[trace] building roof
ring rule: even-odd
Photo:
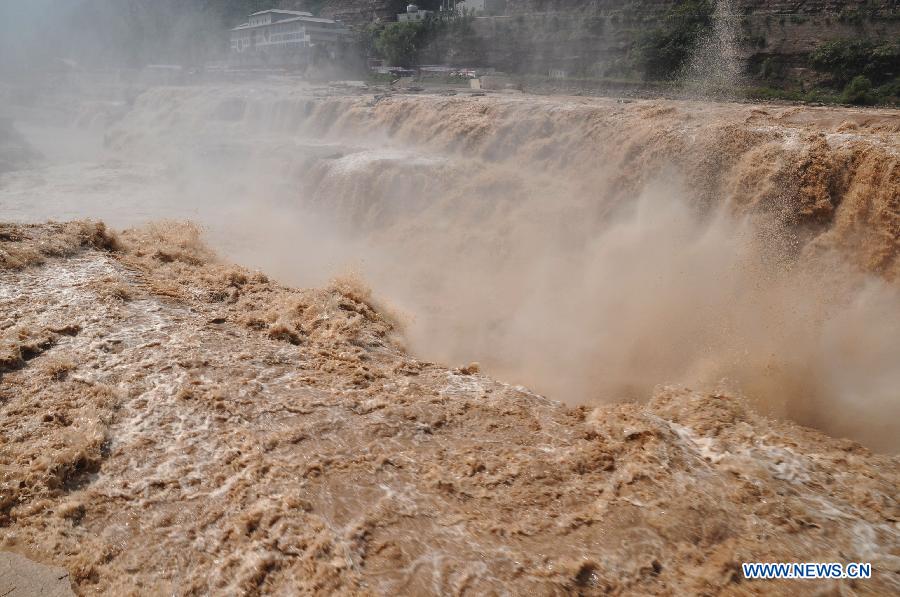
[[[256,16],[269,13],[286,14],[298,16],[304,16],[313,17],[312,13],[308,12],[300,11],[296,11],[277,9],[269,9],[267,10],[259,11],[251,14],[250,16]]]
[[[281,20],[267,24],[262,24],[252,25],[247,22],[232,29],[232,31],[255,28],[268,27],[275,25],[300,21],[315,23],[325,23],[339,25],[343,27],[343,23],[330,19],[318,17],[306,16],[297,16],[295,17]],[[284,13],[288,11],[280,11]]]

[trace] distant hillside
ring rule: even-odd
[[[674,9],[701,2],[660,0],[507,0],[509,18],[476,19],[477,28],[488,43],[489,60],[513,67],[531,61],[535,67],[571,67],[575,70],[591,70],[586,64],[601,56],[606,72],[593,74],[613,74],[618,64],[633,57],[635,48],[649,29],[667,26],[667,17]],[[751,66],[759,66],[767,58],[773,57],[787,68],[807,66],[806,56],[824,42],[842,39],[867,40],[878,42],[900,40],[900,4],[895,0],[811,0],[800,2],[781,0],[733,0],[732,5],[740,54]]]
[[[690,67],[716,75],[716,70],[731,69],[742,85],[804,92],[822,85],[838,94],[858,74],[868,80],[859,82],[862,103],[874,98],[865,96],[868,84],[879,97],[895,97],[900,89],[900,6],[896,0],[810,0],[803,2],[771,0],[508,0],[505,15],[474,18],[465,30],[466,40],[438,39],[436,43],[421,46],[417,59],[426,62],[449,62],[462,66],[488,66],[512,73],[547,76],[550,71],[569,79],[640,80],[666,80],[678,78]],[[358,25],[367,22],[366,12],[385,13],[390,2],[374,0],[326,0],[322,12]],[[704,65],[693,64],[702,45]]]
[[[551,71],[569,80],[666,80],[678,77],[701,41],[724,27],[730,37],[726,49],[719,39],[707,49],[707,68],[716,69],[729,54],[745,84],[804,93],[821,85],[839,93],[857,76],[866,76],[856,87],[865,103],[870,86],[880,98],[900,94],[900,4],[895,0],[574,0],[507,0],[506,12],[501,16],[471,18],[461,26],[440,26],[417,32],[411,46],[416,55],[403,58],[404,63],[442,63],[462,66],[493,67],[506,72],[547,77]],[[71,63],[88,67],[121,66],[140,67],[149,63],[200,65],[223,58],[227,51],[226,30],[245,21],[249,13],[269,8],[298,9],[341,20],[361,31],[360,53],[380,52],[374,38],[405,6],[407,0],[82,0],[61,6],[51,0],[0,6],[0,68],[13,67],[24,73]],[[437,8],[441,0],[418,0],[421,8]]]

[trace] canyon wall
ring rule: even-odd
[[[608,0],[508,0],[506,15],[474,18],[475,37],[456,61],[462,64],[493,66],[509,71],[547,74],[547,69],[558,69],[584,76],[633,77],[639,44],[647,32],[665,24],[668,12],[680,3],[669,0],[633,0],[627,3]],[[788,77],[804,76],[808,53],[824,42],[841,39],[857,39],[890,42],[900,38],[900,9],[894,0],[850,1],[820,0],[809,2],[777,0],[738,0],[732,3],[731,25],[736,29],[739,53],[749,74],[756,74],[767,57],[774,60]],[[324,5],[321,14],[359,26],[374,20],[390,21],[396,18],[397,2],[382,0],[331,0]]]
[[[340,20],[352,25],[360,25],[372,22],[378,19],[385,22],[396,20],[396,15],[405,3],[394,0],[328,0],[322,8],[320,15],[326,17]]]
[[[476,62],[480,51],[485,62],[508,70],[540,73],[549,69],[560,69],[586,76],[622,77],[633,74],[638,45],[648,31],[665,24],[666,13],[677,3],[668,1],[648,0],[626,4],[604,0],[567,4],[534,0],[511,0],[506,17],[476,18],[475,27],[484,45],[467,57]],[[900,13],[895,2],[790,2],[743,0],[734,2],[730,25],[735,29],[738,54],[745,63],[745,70],[753,76],[768,57],[777,62],[788,76],[804,76],[808,54],[823,42],[844,39],[858,39],[882,42],[900,39]]]

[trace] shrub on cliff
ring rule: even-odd
[[[858,75],[845,87],[840,100],[845,103],[861,105],[868,105],[876,103],[877,100],[873,93],[873,87],[871,81],[863,75]]]
[[[667,12],[662,24],[645,35],[639,46],[639,63],[647,79],[668,79],[678,76],[701,36],[710,28],[712,22],[713,4],[708,0],[688,0],[676,5]]]
[[[839,40],[821,44],[810,54],[810,64],[818,71],[830,76],[834,85],[838,87],[846,85],[856,77],[863,76],[876,84],[887,81],[900,74],[900,44],[894,43],[876,44],[868,41],[856,40]]]
[[[900,104],[900,75],[891,81],[880,86],[875,91],[880,103],[896,105]]]

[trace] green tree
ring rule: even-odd
[[[900,74],[900,44],[885,43],[878,45],[871,42],[858,40],[838,40],[821,44],[810,54],[810,63],[817,71],[830,75],[835,86],[843,86],[858,76],[862,75],[876,83],[887,81]]]
[[[711,27],[713,7],[709,0],[688,0],[678,4],[667,12],[662,25],[650,31],[642,40],[639,47],[639,61],[646,78],[653,79],[669,79],[677,76],[688,59],[701,35]]]
[[[384,28],[375,40],[375,47],[379,54],[385,58],[391,66],[409,67],[416,64],[419,51],[423,46],[425,41],[423,36],[424,26],[417,23],[391,23]]]
[[[873,87],[871,81],[864,76],[860,75],[853,78],[845,88],[841,97],[841,102],[860,105],[868,105],[876,103],[877,100],[873,94]]]

